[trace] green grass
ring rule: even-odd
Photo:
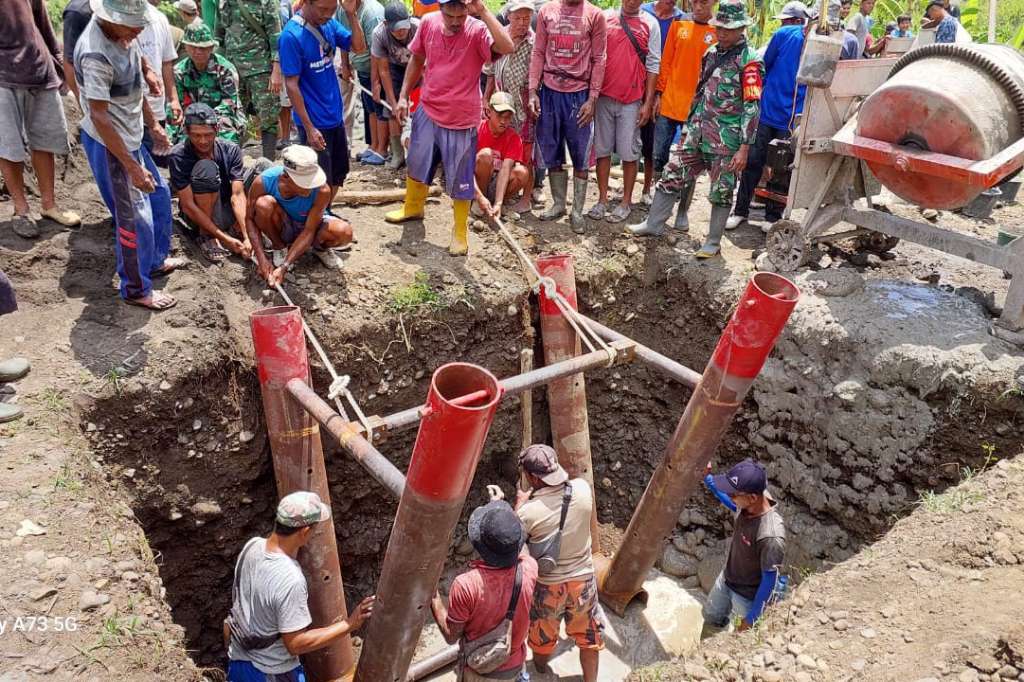
[[[415,276],[413,282],[392,288],[388,305],[390,310],[401,313],[424,307],[442,307],[442,296],[429,284],[429,275],[423,271],[418,271]]]
[[[917,504],[932,513],[945,514],[960,512],[966,505],[980,501],[985,498],[981,492],[966,489],[967,485],[974,479],[981,470],[976,470],[965,466],[961,471],[961,480],[958,485],[949,489],[942,493],[937,493],[932,490],[921,493]]]
[[[79,490],[83,487],[81,482],[73,473],[68,464],[64,464],[61,468],[54,480],[54,490],[65,490],[71,492]]]

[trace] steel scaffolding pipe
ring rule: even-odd
[[[282,497],[296,491],[313,491],[328,505],[330,497],[321,442],[317,425],[306,410],[289,398],[285,387],[289,382],[304,385],[311,380],[300,310],[293,305],[256,310],[249,317],[278,494]],[[325,627],[347,614],[333,519],[316,525],[308,544],[299,552],[298,559],[308,577],[308,602],[313,627]],[[339,680],[351,675],[354,662],[351,638],[346,636],[319,650],[303,656],[303,663],[311,679],[320,682]]]
[[[363,648],[355,675],[356,682],[404,682],[450,547],[452,531],[458,521],[501,395],[501,387],[496,378],[484,369],[470,364],[453,363],[440,367],[433,375],[420,428],[411,459],[405,485],[386,552],[378,585],[375,611],[367,626]],[[488,398],[483,404],[475,406],[453,405],[454,398],[486,390]]]
[[[503,399],[526,392],[555,380],[608,365],[609,361],[609,354],[601,349],[593,352],[501,380],[500,384],[503,391]],[[424,406],[417,406],[383,417],[372,417],[370,421],[375,421],[382,426],[385,431],[392,432],[404,430],[418,424],[422,416]],[[610,347],[616,352],[616,363],[630,362],[633,358],[634,341],[626,340],[611,343]],[[453,403],[478,398],[480,394],[464,396],[454,399]],[[360,433],[366,432],[357,424],[353,423],[353,428]]]
[[[697,372],[643,345],[633,341],[637,358],[653,367],[658,371],[692,389],[696,387],[701,377]],[[606,341],[610,342],[627,340],[632,341],[628,337],[588,317],[580,315],[593,330]]]
[[[689,496],[699,486],[705,468],[775,343],[800,295],[798,288],[784,277],[771,273],[758,273],[751,280],[719,342],[666,448],[663,459],[654,473],[631,519],[620,547],[610,562],[602,557],[596,566],[601,599],[621,616],[632,600],[643,593],[642,584],[661,552]]]
[[[597,553],[600,545],[596,498],[594,485],[586,395],[584,376],[582,372],[549,383],[547,387],[548,402],[553,445],[561,464],[571,476],[585,479],[591,485],[594,502],[591,520],[592,550]],[[581,342],[571,324],[567,321],[554,299],[548,297],[542,286],[538,294],[540,314],[541,337],[546,365],[552,365],[581,355]],[[578,308],[572,255],[558,254],[538,258],[536,264],[539,274],[554,281],[557,291],[574,310]]]
[[[286,386],[288,392],[295,401],[330,433],[347,452],[377,481],[397,499],[401,497],[405,484],[405,476],[367,440],[361,434],[355,424],[346,420],[317,395],[308,385],[298,380],[291,380]]]

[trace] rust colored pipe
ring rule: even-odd
[[[452,363],[441,367],[433,375],[424,412],[378,583],[375,611],[366,628],[365,640],[355,675],[356,682],[404,682],[450,547],[452,531],[458,521],[501,395],[500,383],[485,369],[467,363]],[[456,398],[483,390],[492,396],[487,403],[477,406],[460,406],[453,403]]]
[[[287,383],[286,388],[293,399],[331,434],[346,451],[379,483],[397,500],[401,497],[405,484],[405,478],[399,470],[370,443],[361,434],[355,424],[347,421],[322,399],[303,381],[293,379]]]
[[[706,467],[775,343],[800,295],[798,288],[784,277],[771,273],[758,273],[751,280],[719,342],[666,448],[665,453],[631,519],[619,549],[611,560],[599,561],[596,567],[601,599],[621,616],[635,597],[643,595],[642,584],[661,552],[689,496],[699,485]]]
[[[415,682],[439,670],[452,664],[457,660],[459,651],[458,645],[451,645],[438,652],[412,664],[409,669],[406,679],[407,682]]]
[[[591,485],[594,502],[591,523],[592,551],[597,552],[600,548],[596,490],[594,486],[586,395],[583,372],[550,382],[547,387],[548,402],[553,444],[561,464],[572,478],[583,478]],[[541,333],[545,364],[552,365],[579,356],[581,352],[581,343],[574,329],[562,315],[554,300],[548,298],[543,287],[540,288],[539,301]],[[557,290],[573,309],[577,309],[576,286],[572,255],[559,254],[540,257],[535,264],[540,275],[554,280]]]
[[[293,305],[257,310],[250,315],[250,323],[278,494],[281,498],[295,491],[313,491],[326,503],[330,505],[330,495],[318,426],[310,415],[289,397],[285,387],[291,381],[308,385],[310,373],[300,310]],[[308,601],[313,627],[324,627],[347,614],[333,518],[316,526],[308,543],[299,551],[298,560],[308,578]],[[312,682],[329,682],[351,677],[354,661],[351,638],[346,636],[319,650],[303,656],[303,664]]]

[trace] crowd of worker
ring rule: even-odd
[[[572,231],[583,234],[589,221],[625,222],[631,215],[640,162],[644,170],[639,202],[650,208],[646,219],[627,228],[638,237],[663,235],[675,209],[674,230],[689,231],[687,211],[698,175],[709,174],[711,217],[698,259],[718,255],[723,232],[745,222],[771,140],[789,137],[803,105],[804,88],[795,79],[806,35],[812,25],[826,25],[844,36],[843,58],[867,58],[884,53],[889,40],[911,36],[910,17],[902,17],[877,40],[871,38],[873,0],[863,0],[852,17],[850,0],[831,0],[824,17],[798,1],[788,3],[776,18],[781,24],[762,53],[747,40],[747,5],[735,0],[688,0],[685,13],[671,0],[622,0],[621,6],[602,11],[586,0],[510,0],[496,16],[479,0],[416,0],[411,14],[401,0],[298,0],[176,0],[176,25],[149,0],[69,0],[64,12],[63,45],[57,40],[42,0],[0,6],[0,28],[7,37],[0,63],[0,171],[14,207],[9,227],[25,240],[38,237],[40,219],[75,228],[81,217],[56,203],[54,156],[69,153],[64,89],[74,94],[82,114],[78,136],[112,220],[121,296],[128,303],[162,311],[177,301],[151,285],[188,261],[169,257],[175,197],[182,231],[196,239],[203,257],[217,263],[232,254],[254,262],[260,276],[273,286],[310,250],[327,268],[342,268],[338,252],[352,240],[352,226],[331,209],[352,163],[408,169],[403,207],[384,216],[391,224],[423,218],[428,188],[440,166],[453,209],[450,254],[466,255],[469,215],[495,219],[544,207],[543,178],[547,178],[551,201],[538,215],[542,221],[568,216]],[[969,40],[948,0],[930,0],[925,19],[939,42]],[[362,103],[366,149],[353,155],[354,104]],[[40,211],[30,207],[23,176],[29,161],[38,182]],[[621,163],[623,195],[613,207],[609,181],[614,161]],[[261,159],[245,165],[240,145],[258,137]],[[590,168],[596,168],[598,202],[586,207]],[[767,201],[767,224],[781,217],[781,206]]]
[[[578,647],[583,682],[597,682],[607,619],[599,602],[592,520],[595,511],[592,485],[582,478],[570,478],[551,446],[535,443],[521,452],[518,459],[520,479],[513,505],[508,503],[500,486],[487,485],[490,502],[472,511],[466,533],[479,558],[453,580],[446,600],[437,592],[430,602],[431,613],[447,643],[459,643],[458,678],[464,682],[530,681],[529,668],[547,675],[562,631]],[[330,508],[312,491],[288,494],[279,504],[272,534],[247,541],[235,567],[231,611],[225,623],[225,642],[229,656],[228,679],[232,682],[303,681],[299,655],[320,649],[359,629],[374,610],[375,596],[366,597],[348,617],[325,627],[311,628],[306,579],[296,559],[299,549],[308,542],[317,524],[330,518]],[[705,629],[712,632],[734,626],[738,631],[752,627],[784,590],[785,528],[777,503],[768,492],[764,467],[746,459],[722,474],[705,476],[706,487],[736,518],[728,556],[704,606]]]

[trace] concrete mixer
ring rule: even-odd
[[[934,44],[917,47],[897,58],[838,61],[832,37],[810,34],[798,78],[808,85],[804,108],[793,142],[795,154],[784,219],[774,224],[768,232],[767,253],[774,268],[787,273],[805,264],[817,242],[857,237],[875,250],[886,251],[903,239],[1002,270],[1013,276],[1002,315],[992,332],[1020,344],[1024,339],[1024,237],[1004,246],[929,223],[895,216],[871,202],[882,185],[904,200],[921,208],[959,209],[1024,166],[1024,56],[1007,46],[975,44]],[[849,230],[829,232],[842,222]]]

